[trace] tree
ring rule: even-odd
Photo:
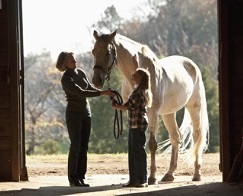
[[[93,28],[97,29],[101,32],[104,32],[109,31],[107,32],[113,31],[120,28],[120,27],[122,20],[122,19],[118,14],[115,7],[113,5],[109,7],[104,11],[104,15],[100,17],[102,18],[97,22],[98,23],[92,25]]]
[[[58,120],[62,118],[57,108],[61,111],[63,111],[62,99],[60,99],[58,91],[58,87],[57,82],[50,77],[49,76],[52,63],[51,57],[49,52],[44,52],[39,55],[30,55],[25,58],[25,116],[26,138],[26,144],[27,148],[26,153],[29,154],[35,154],[35,146],[41,146],[44,141],[52,137],[61,139],[65,134],[63,131],[63,120]]]

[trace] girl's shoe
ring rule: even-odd
[[[138,183],[133,183],[129,181],[127,184],[122,185],[122,187],[137,187]]]
[[[148,183],[139,183],[135,186],[141,188],[148,187]]]

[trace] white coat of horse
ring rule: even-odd
[[[201,177],[202,155],[208,144],[207,138],[209,130],[209,126],[205,90],[201,73],[197,65],[191,59],[181,56],[171,56],[159,59],[156,56],[147,46],[134,41],[124,36],[117,34],[115,30],[112,34],[103,34],[99,36],[96,30],[93,34],[96,41],[92,51],[94,58],[94,74],[92,80],[93,84],[97,87],[102,88],[105,81],[116,64],[124,76],[122,87],[122,96],[125,102],[134,87],[130,76],[136,71],[137,67],[133,62],[133,55],[137,56],[138,65],[149,70],[151,77],[151,88],[153,95],[153,102],[152,107],[148,109],[149,125],[149,140],[148,144],[151,155],[150,175],[148,179],[148,184],[155,184],[158,182],[156,178],[156,170],[155,153],[158,147],[157,139],[158,117],[160,115],[169,134],[169,140],[171,144],[171,157],[169,169],[162,179],[162,181],[174,181],[173,174],[177,167],[178,155],[181,148],[188,148],[189,145],[193,154],[194,172],[192,181],[200,181]],[[176,119],[176,112],[185,107],[182,125],[178,127]]]

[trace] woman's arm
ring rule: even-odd
[[[83,89],[74,82],[73,79],[67,76],[64,76],[61,81],[63,88],[66,93],[70,95],[75,95],[81,97],[94,97],[99,96],[101,95],[100,91],[96,90],[87,90]]]

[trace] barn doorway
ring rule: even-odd
[[[53,67],[58,54],[62,50],[69,50],[77,52],[85,45],[80,38],[74,40],[76,33],[65,32],[65,28],[69,21],[73,20],[75,24],[69,24],[68,29],[72,29],[76,30],[75,27],[79,22],[80,17],[74,13],[71,18],[59,18],[58,12],[62,12],[62,5],[68,6],[66,1],[58,1],[59,9],[54,16],[52,11],[56,5],[56,1],[48,2],[49,9],[46,9],[46,20],[43,19],[44,15],[38,14],[38,10],[43,10],[46,4],[42,1],[38,2],[34,2],[30,0],[23,0],[23,15],[25,52],[26,66],[25,72],[28,73],[31,69],[31,63],[35,65],[36,68],[40,67],[41,72],[32,71],[35,74],[30,74],[33,78],[26,81],[32,81],[32,84],[25,85],[26,91],[33,92],[26,95],[28,106],[25,107],[26,113],[26,119],[32,119],[32,122],[26,120],[28,132],[27,138],[26,149],[27,154],[39,153],[43,153],[43,149],[40,147],[53,145],[50,151],[55,151],[56,143],[47,139],[43,135],[44,135],[54,129],[56,133],[60,131],[60,127],[53,128],[50,121],[46,119],[41,119],[41,114],[46,110],[51,109],[50,105],[46,104],[45,108],[41,108],[45,103],[49,101],[45,93],[49,93],[49,97],[53,97],[50,88],[54,88],[48,78],[49,76],[53,77],[53,75],[46,76],[45,70],[49,70],[51,66]],[[218,58],[217,11],[217,2],[215,2],[213,12],[208,17],[213,18],[216,26],[212,25],[210,26],[215,29],[215,35],[210,38],[210,42],[207,43],[207,49],[193,43],[188,50],[188,55],[197,55],[197,53],[205,53],[205,59],[209,59],[213,63],[209,65],[210,69],[209,73],[214,73],[209,77],[213,77],[217,83],[218,71]],[[218,101],[218,95],[213,95],[217,97],[216,101],[212,103],[210,107],[216,106],[210,110],[214,111],[210,118],[214,118],[211,124],[215,127],[210,138],[215,137],[209,141],[214,143],[213,147],[210,150],[210,152],[219,152],[219,116],[217,120]],[[41,77],[46,78],[43,80],[47,83],[35,81],[39,84],[39,87],[34,89],[30,87],[33,85],[33,79],[37,74]],[[190,8],[184,7],[180,9],[177,5],[172,9],[176,14],[185,12]],[[81,3],[75,6],[71,4],[69,8],[73,13],[78,12],[81,7]],[[168,49],[167,53],[172,54],[180,51],[180,49],[174,46]],[[77,29],[84,38],[86,36],[92,39],[91,27],[88,32],[91,34],[87,34]],[[206,11],[210,6],[205,4],[212,2],[213,1],[207,1],[204,5],[204,10],[199,10],[202,12]],[[44,92],[45,100],[34,96],[43,94],[37,92]],[[53,109],[49,113],[56,114],[59,118],[63,118],[57,114],[57,110]],[[44,141],[38,141],[38,135],[42,135]],[[31,50],[30,42],[38,48]],[[87,51],[91,51],[92,41],[86,44],[91,47]],[[218,91],[213,88],[219,88],[217,87],[207,86],[213,91]],[[191,0],[189,2],[191,9],[194,5]],[[60,33],[55,33],[53,29],[57,29]],[[42,103],[34,102],[36,100],[42,100]],[[184,26],[176,32],[183,31]],[[59,35],[62,30],[65,34]],[[71,41],[69,35],[73,35]],[[28,78],[29,73],[24,75]],[[33,40],[38,40],[35,44]],[[184,45],[189,45],[189,40],[186,44]],[[210,55],[206,52],[210,50]],[[50,119],[50,115],[45,117]],[[47,121],[49,121],[49,125],[46,124]],[[65,142],[63,146],[68,145]],[[44,85],[40,88],[40,84]],[[73,10],[75,7],[77,10]],[[193,17],[197,17],[194,14]],[[33,36],[37,36],[34,39]],[[199,60],[202,57],[198,57]],[[61,97],[55,99],[61,99]],[[61,112],[64,109],[60,109]],[[43,20],[45,21],[43,25]]]

